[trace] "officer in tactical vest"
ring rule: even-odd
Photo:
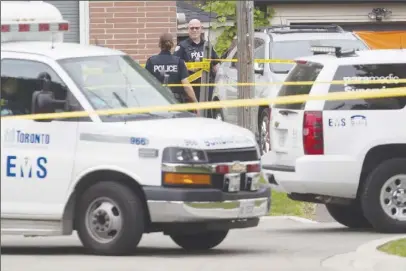
[[[171,54],[170,52],[174,45],[173,38],[170,33],[166,33],[160,36],[159,45],[161,52],[157,55],[152,56],[147,60],[145,68],[158,79],[161,83],[170,84],[183,84],[183,87],[170,87],[175,97],[180,103],[190,102],[198,102],[194,93],[193,89],[190,84],[187,78],[188,77],[187,68],[184,61],[178,57]]]
[[[174,55],[178,56],[186,62],[201,62],[203,59],[204,45],[205,41],[202,36],[202,25],[200,21],[196,19],[192,19],[188,24],[188,28],[189,38],[179,43],[179,44],[175,49]],[[211,61],[210,83],[214,82],[215,76],[217,72],[219,61]],[[195,93],[198,100],[200,99],[200,86],[193,87]],[[217,59],[219,58],[213,48],[211,54],[211,59]],[[212,96],[213,87],[209,87],[209,101],[211,100]],[[201,78],[200,78],[192,82],[192,83],[196,84],[201,83]],[[198,70],[189,70],[189,75],[194,73]]]

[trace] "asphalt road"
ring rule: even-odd
[[[245,271],[249,270],[262,271],[274,270],[279,271],[325,271],[334,270],[321,267],[324,261],[335,255],[353,251],[365,242],[386,237],[387,235],[364,231],[357,232],[349,230],[335,223],[322,223],[312,224],[278,218],[263,219],[257,228],[232,231],[224,242],[215,249],[206,253],[194,254],[187,254],[173,243],[170,238],[161,234],[153,234],[145,235],[140,244],[137,255],[122,257],[105,257],[85,255],[76,236],[64,237],[30,238],[7,236],[2,236],[2,243],[1,270],[8,271],[20,271],[29,269],[31,271],[70,271],[74,270],[83,271],[177,271],[181,270],[202,271]]]

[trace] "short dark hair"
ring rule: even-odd
[[[173,36],[169,33],[165,33],[161,35],[159,41],[159,47],[162,49],[160,50],[165,50],[170,51],[174,45]]]

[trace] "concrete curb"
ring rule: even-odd
[[[356,251],[357,253],[361,253],[378,252],[378,253],[386,256],[399,258],[404,259],[401,257],[387,254],[378,250],[378,247],[383,245],[389,242],[394,241],[400,239],[406,238],[406,234],[397,234],[395,235],[390,235],[390,237],[383,238],[371,241],[362,245],[358,247]]]
[[[300,217],[294,216],[265,216],[260,219],[262,220],[277,220],[284,219],[291,220],[303,223],[310,224],[318,224],[319,222],[312,220]]]
[[[402,257],[387,254],[379,251],[377,248],[382,245],[388,242],[406,237],[406,234],[396,234],[389,237],[379,239],[371,241],[360,246],[356,250],[356,251],[344,254],[335,255],[322,262],[322,267],[331,268],[332,270],[343,271],[393,271],[406,270],[406,259]]]

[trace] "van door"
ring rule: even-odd
[[[51,89],[56,99],[67,100],[76,106],[77,104],[66,85],[58,75],[54,68],[60,68],[54,61],[34,55],[8,54],[7,58],[2,55],[1,66],[1,98],[7,102],[2,107],[1,134],[1,189],[2,205],[1,218],[54,219],[60,219],[66,202],[66,193],[72,177],[77,139],[78,122],[76,118],[47,120],[11,119],[3,119],[4,115],[26,115],[31,114],[31,99],[34,91],[43,89],[43,82],[38,79],[38,75],[45,72],[51,76]],[[65,111],[62,107],[59,111]]]
[[[296,158],[304,155],[303,140],[303,133],[304,111],[306,103],[298,103],[294,104],[275,104],[272,108],[272,112],[270,124],[271,142],[271,147],[278,165],[287,169],[294,167]],[[297,63],[288,76],[285,82],[310,81],[315,81],[323,68],[322,64],[307,62]],[[278,93],[278,97],[281,97],[293,95],[305,95],[309,94],[312,88],[312,85],[283,85]]]

